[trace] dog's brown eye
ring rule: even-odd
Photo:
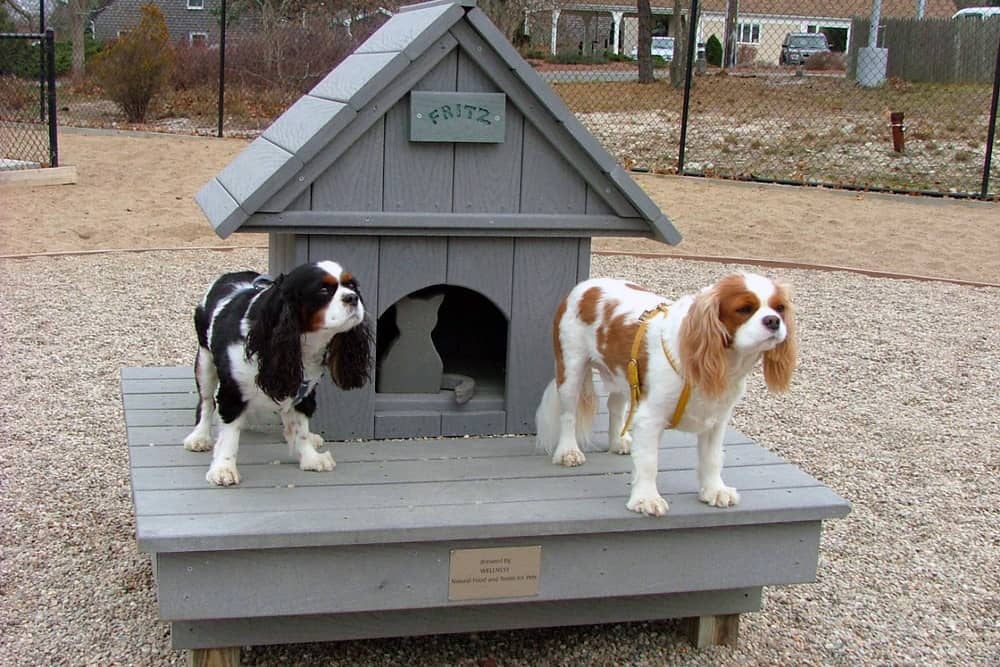
[[[781,313],[785,312],[785,308],[786,308],[784,304],[780,304],[775,307],[776,312]]]
[[[750,305],[745,305],[737,309],[737,313],[745,315],[749,315],[753,313],[754,307]]]

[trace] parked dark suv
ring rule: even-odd
[[[787,33],[781,46],[780,63],[788,65],[801,65],[811,56],[816,53],[823,53],[831,51],[826,36],[822,33]]]

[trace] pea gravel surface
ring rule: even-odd
[[[773,396],[756,377],[734,417],[734,426],[832,487],[853,505],[849,517],[824,524],[817,583],[765,589],[764,610],[743,616],[738,647],[695,650],[682,638],[677,622],[670,621],[268,647],[243,647],[245,664],[360,665],[543,665],[1000,664],[1000,525],[998,521],[1000,449],[1000,290],[939,283],[876,279],[843,272],[767,270],[794,286],[800,341],[800,367],[790,394]],[[0,261],[0,358],[0,665],[180,665],[186,656],[170,649],[168,626],[157,619],[150,558],[136,550],[118,374],[124,366],[190,364],[196,351],[190,313],[206,286],[219,272],[267,265],[264,250],[152,252]],[[591,274],[631,278],[668,296],[692,291],[739,267],[680,260],[595,256]]]

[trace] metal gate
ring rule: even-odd
[[[49,29],[42,33],[0,33],[0,170],[28,169],[58,166],[58,159],[54,32]]]

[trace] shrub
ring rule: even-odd
[[[751,65],[756,61],[757,53],[757,48],[747,44],[739,44],[737,51],[737,57],[736,64],[746,66]]]
[[[628,55],[621,53],[615,54],[608,50],[603,51],[603,59],[609,62],[632,62],[632,58]]]
[[[226,60],[226,80],[234,84],[263,89],[278,88],[284,91],[306,92],[322,79],[348,55],[356,45],[368,37],[356,27],[353,42],[341,31],[329,28],[318,21],[303,28],[294,22],[265,34],[261,32],[237,34],[227,45]]]
[[[0,41],[0,74],[10,74],[27,79],[38,80],[41,68],[41,56],[42,42],[20,39]],[[55,46],[55,72],[57,76],[65,74],[70,71],[72,64],[72,44],[68,41],[56,41]],[[100,49],[100,45],[88,36],[85,42],[85,57],[88,62]]]
[[[129,122],[143,123],[153,99],[169,79],[173,64],[173,51],[164,17],[159,8],[152,4],[142,6],[139,24],[112,44],[99,55],[94,64],[96,79],[106,93],[119,107]]]
[[[722,64],[723,50],[721,42],[715,34],[712,34],[706,42],[705,49],[706,60],[709,65],[717,67],[721,67]]]
[[[604,62],[602,56],[586,56],[575,50],[569,49],[558,52],[556,55],[549,55],[545,58],[547,62],[559,64],[592,64]]]
[[[37,78],[39,65],[39,53],[38,48],[25,39],[13,39],[9,40],[0,40],[0,76],[9,75],[25,78]],[[18,28],[4,5],[0,3],[0,33],[17,33]]]
[[[37,116],[39,102],[38,85],[34,82],[0,73],[0,99],[2,103],[0,107],[0,113],[7,112],[13,114],[28,110]],[[5,117],[1,120],[21,120],[13,116],[9,118]]]
[[[206,48],[202,46],[194,46],[184,42],[178,42],[174,48],[174,65],[172,69],[171,84],[174,90],[187,90],[196,88],[200,86],[217,86],[219,78],[218,72],[220,55],[218,48]]]

